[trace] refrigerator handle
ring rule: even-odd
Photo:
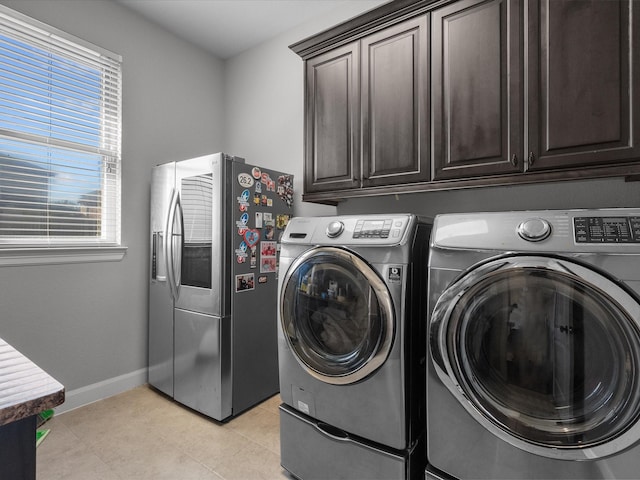
[[[175,221],[179,200],[179,196],[177,190],[172,190],[171,199],[166,222],[165,232],[166,236],[164,240],[164,254],[166,265],[166,269],[168,281],[172,296],[176,301],[178,297],[178,284],[176,284],[175,259],[174,260],[176,235],[181,238],[181,233],[175,233],[173,229]]]
[[[173,237],[178,241],[178,249],[174,248],[173,254],[176,255],[177,259],[176,271],[174,271],[174,276],[176,292],[176,298],[178,297],[181,283],[182,263],[182,258],[184,247],[184,238],[183,215],[183,211],[179,192],[177,192],[176,199],[177,197],[175,211],[178,224],[179,233],[173,233]]]

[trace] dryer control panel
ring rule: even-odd
[[[611,208],[605,209],[545,210],[533,211],[491,212],[448,214],[439,215],[434,222],[434,231],[431,244],[432,248],[446,248],[476,251],[521,252],[640,254],[640,208]]]
[[[606,217],[592,216],[578,216],[574,218],[574,234],[576,243],[640,243],[640,216],[610,216]]]
[[[394,245],[403,243],[418,221],[416,215],[406,214],[382,214],[378,215],[348,215],[329,217],[293,217],[287,226],[282,241],[283,243],[306,244],[339,245]]]

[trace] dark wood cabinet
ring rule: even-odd
[[[305,167],[304,178],[305,192],[315,192],[354,188],[360,186],[360,164],[359,69],[359,43],[354,42],[313,58],[306,62],[305,125]]]
[[[316,192],[425,181],[429,180],[429,136],[427,96],[428,81],[427,76],[427,22],[425,16],[420,16],[307,60],[306,65],[306,125],[305,192]]]
[[[640,177],[640,0],[395,0],[290,47],[304,59],[306,67],[305,122],[305,200],[329,203],[357,196],[620,176]]]
[[[533,171],[611,165],[640,156],[640,3],[634,0],[609,1],[593,0],[538,0],[529,3],[527,40],[528,82],[528,170]]]
[[[435,180],[522,172],[524,164],[522,160],[522,81],[520,27],[520,0],[466,0],[449,4],[432,12],[432,49],[433,166]]]
[[[571,179],[577,168],[610,166],[640,157],[640,130],[631,126],[640,124],[639,65],[637,48],[640,31],[637,0],[606,1],[594,0],[538,0],[529,2],[527,15],[520,11],[522,2],[509,0],[462,0],[432,12],[434,152],[434,180],[469,178],[522,173],[569,173]],[[522,109],[526,106],[526,123]]]
[[[429,56],[427,38],[427,17],[423,15],[363,38],[361,42],[362,70],[361,92],[362,110],[362,187],[401,184],[413,182],[428,181],[430,176],[429,120],[427,99],[428,85],[427,69]]]

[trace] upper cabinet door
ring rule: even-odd
[[[432,12],[432,90],[433,156],[434,179],[438,180],[521,172],[524,164],[522,157],[522,101],[521,0],[466,0],[450,4]]]
[[[529,144],[526,151],[531,152],[529,169],[534,170],[611,164],[640,156],[640,52],[640,2],[633,0],[606,1],[598,0],[536,0],[529,3],[529,27],[527,33],[529,84]]]
[[[430,157],[428,113],[428,86],[427,69],[429,57],[427,15],[422,15],[363,38],[361,42],[362,68],[362,158],[363,178],[362,183],[364,187],[426,181],[430,178]]]
[[[306,62],[305,129],[305,192],[316,192],[355,188],[360,186],[359,114],[359,65],[358,42],[354,42],[310,59]]]

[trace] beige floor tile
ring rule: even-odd
[[[148,386],[143,386],[101,401],[56,416],[46,424],[51,431],[37,450],[37,480],[116,480],[120,479],[133,480],[213,480],[292,479],[280,466],[279,422],[278,407],[281,399],[277,394],[228,422],[217,422],[180,405]]]
[[[274,453],[279,455],[280,450],[279,427],[279,416],[276,409],[269,410],[265,408],[255,408],[246,412],[228,423],[228,428],[266,448]]]
[[[280,465],[280,456],[270,451],[259,445],[247,442],[242,449],[235,455],[225,458],[223,463],[217,466],[216,470],[221,476],[227,480],[263,479],[267,480],[278,479],[287,479],[289,478],[282,469]]]
[[[37,449],[36,458],[37,479],[56,480],[84,480],[88,479],[105,480],[117,480],[121,478],[87,445],[79,440],[63,423],[54,418],[41,428],[47,428],[51,431]]]

